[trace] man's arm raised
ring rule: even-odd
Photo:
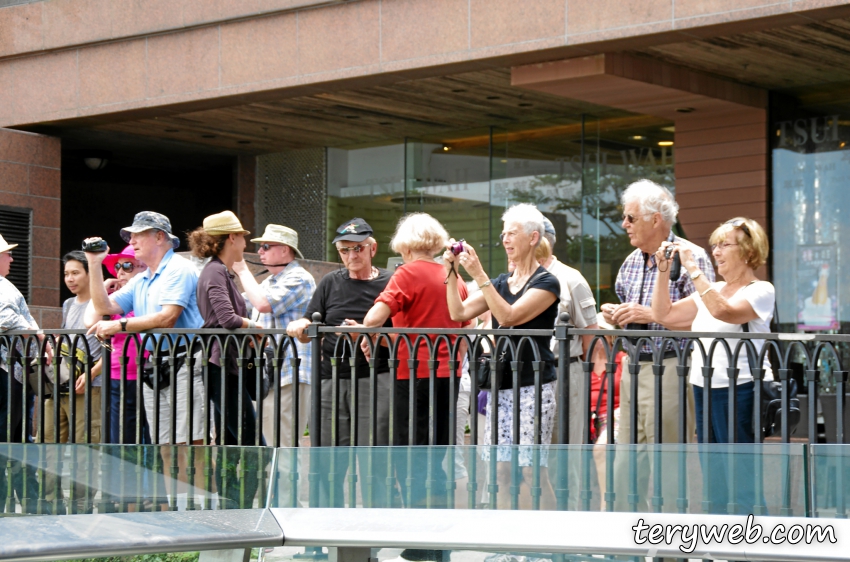
[[[118,304],[109,297],[104,286],[104,282],[102,265],[104,258],[109,254],[109,247],[103,252],[85,252],[89,267],[89,279],[91,299],[95,314],[101,316],[110,316],[118,314],[124,314],[124,312]],[[99,238],[87,238],[86,242],[99,240]]]

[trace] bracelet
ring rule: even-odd
[[[711,286],[701,293],[700,292],[700,296],[701,298],[709,292],[712,291],[714,291],[716,289],[712,286]]]
[[[486,287],[492,285],[491,280],[488,279],[487,281],[479,286],[479,289],[482,289]]]

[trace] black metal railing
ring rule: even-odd
[[[46,330],[41,340],[34,331],[7,332],[0,335],[0,348],[9,350],[5,370],[14,372],[5,382],[6,442],[27,442],[27,436],[12,437],[12,414],[18,405],[25,413],[33,400],[37,440],[44,441],[45,402],[60,393],[54,382],[63,370],[84,377],[82,412],[70,400],[67,415],[73,428],[79,415],[84,417],[82,440],[71,431],[67,442],[92,442],[92,412],[99,407],[103,436],[109,436],[109,393],[115,384],[124,398],[129,374],[140,380],[147,363],[151,389],[157,397],[152,413],[147,411],[153,445],[158,443],[158,411],[164,408],[158,392],[167,387],[172,405],[176,403],[176,373],[184,367],[202,376],[205,407],[210,407],[209,358],[213,342],[223,348],[223,357],[236,347],[238,393],[249,392],[253,400],[270,380],[278,381],[285,362],[289,362],[293,373],[291,391],[297,397],[301,370],[309,367],[314,386],[321,379],[322,339],[325,334],[339,334],[334,357],[330,357],[333,386],[338,387],[337,366],[344,360],[354,365],[350,351],[365,341],[374,352],[380,344],[388,349],[387,369],[392,381],[397,382],[398,352],[402,344],[415,353],[426,348],[429,359],[427,367],[429,386],[436,384],[440,348],[448,349],[451,379],[459,378],[464,359],[471,365],[471,404],[482,390],[474,373],[483,354],[489,354],[492,387],[499,387],[503,371],[499,356],[506,350],[512,378],[514,413],[519,409],[519,374],[524,363],[516,358],[530,351],[535,374],[534,403],[539,406],[542,364],[537,338],[544,337],[560,341],[556,366],[558,390],[558,434],[552,436],[552,444],[567,443],[570,423],[576,416],[585,421],[591,414],[590,385],[593,362],[581,360],[584,378],[581,412],[569,411],[569,342],[573,337],[593,336],[589,357],[598,345],[605,349],[608,396],[615,395],[616,354],[621,351],[628,355],[631,395],[620,398],[634,403],[642,348],[651,347],[656,399],[653,415],[657,425],[662,416],[662,379],[665,375],[664,357],[675,353],[679,405],[686,403],[691,351],[702,355],[704,388],[710,388],[715,358],[722,353],[728,365],[737,365],[740,355],[749,357],[754,382],[761,383],[770,367],[781,390],[779,418],[791,408],[794,372],[802,372],[807,414],[805,439],[818,443],[817,418],[818,385],[825,358],[835,382],[836,397],[835,441],[843,444],[847,374],[839,345],[850,343],[850,335],[768,334],[736,333],[734,349],[727,341],[731,334],[676,331],[577,330],[563,323],[551,330],[479,330],[359,328],[323,326],[317,317],[309,328],[313,353],[312,365],[302,365],[294,341],[281,330],[160,330],[129,336],[120,350],[103,347],[100,404],[93,404],[92,352],[82,330]],[[321,418],[331,418],[331,447],[340,442],[337,426],[340,403],[335,393],[329,411],[322,410],[321,391],[312,394],[310,432],[314,446],[321,442]],[[349,406],[356,413],[359,393],[368,392],[375,405],[376,359],[372,358],[367,376],[353,379]],[[255,439],[250,443],[239,437],[238,445],[261,445],[262,400],[256,401]],[[280,384],[270,384],[276,409],[270,415],[277,421],[283,415],[297,417],[298,412],[280,412]],[[684,407],[679,408],[676,443],[688,442]],[[436,403],[431,398],[427,444],[435,445]],[[299,446],[295,434],[289,443],[282,443],[276,423],[274,434],[265,436],[267,446]],[[449,423],[457,422],[457,387],[449,386]],[[375,445],[374,439],[360,440],[356,415],[349,432],[351,445]],[[754,419],[762,420],[762,384],[755,384]],[[491,411],[491,439],[495,440],[499,393],[494,393]],[[203,418],[203,445],[214,444],[209,415]],[[729,392],[729,434],[734,436],[735,392]],[[185,407],[192,410],[196,380],[189,376]],[[136,385],[135,418],[142,419],[142,383]],[[634,431],[639,408],[630,407],[632,434],[620,443],[636,443]],[[787,423],[778,423],[781,442],[789,442],[793,428]],[[65,346],[68,352],[57,352],[48,367],[44,346],[49,342],[55,351]],[[135,373],[128,373],[128,347],[135,342]],[[726,368],[730,391],[735,388],[740,369]],[[388,442],[398,444],[399,423],[390,423]],[[390,387],[390,418],[397,400],[402,399],[395,385]],[[53,401],[54,435],[60,434],[58,401]],[[477,417],[469,420],[472,444],[478,444]],[[111,354],[120,353],[120,372],[113,378]],[[705,393],[701,407],[706,418],[711,408],[711,393]],[[371,410],[368,435],[375,436],[378,419]],[[174,415],[170,415],[169,438],[174,444],[177,431]],[[217,420],[223,428],[228,414],[223,405]],[[535,420],[534,443],[540,443],[539,420]],[[757,423],[756,442],[763,442],[762,423]],[[421,360],[412,357],[408,368],[416,371]],[[765,341],[760,353],[756,353],[753,341]],[[408,444],[416,444],[411,420]],[[192,416],[188,416],[188,434],[195,432]],[[455,433],[450,431],[446,445],[455,445]],[[133,443],[143,442],[137,426]],[[589,426],[581,441],[590,444]],[[268,356],[254,350],[272,348]],[[220,369],[221,380],[233,376]],[[416,401],[409,419],[416,419]],[[614,432],[608,432],[608,442],[613,444]],[[22,371],[29,384],[20,384]],[[711,338],[708,347],[699,338]]]

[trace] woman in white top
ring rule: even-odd
[[[665,259],[665,251],[670,242],[663,242],[656,254],[659,272],[652,300],[653,319],[670,329],[709,332],[742,332],[745,323],[749,331],[767,333],[774,312],[775,294],[772,283],[756,279],[755,270],[765,263],[768,255],[768,239],[762,227],[753,220],[739,217],[728,221],[717,228],[709,239],[718,274],[725,280],[714,283],[708,282],[695,263],[690,249],[686,247],[674,248],[680,254],[682,267],[686,269],[696,289],[690,296],[671,304],[668,289],[669,261]],[[710,429],[712,439],[708,439],[703,421],[702,404],[705,380],[702,373],[703,359],[699,348],[692,350],[690,377],[694,392],[698,442],[729,443],[728,412],[729,380],[727,376],[728,358],[723,346],[717,345],[712,358]],[[741,349],[737,365],[739,371],[736,390],[736,430],[738,443],[754,443],[755,427],[753,417],[754,384],[746,351]],[[712,338],[701,338],[707,353],[712,342]],[[734,351],[739,339],[727,339],[730,350]],[[756,350],[761,351],[764,340],[752,340]],[[766,379],[773,379],[765,360]]]

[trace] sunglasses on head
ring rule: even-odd
[[[734,219],[726,222],[725,224],[728,224],[736,228],[740,228],[748,237],[752,238],[751,233],[746,223],[743,219]]]
[[[132,262],[125,262],[123,263],[116,263],[114,267],[115,273],[119,273],[122,269],[127,272],[131,272],[136,268]]]
[[[372,244],[361,244],[363,245],[358,245],[351,247],[341,247],[337,248],[339,253],[344,256],[349,254],[352,250],[354,253],[360,253],[361,251]]]

